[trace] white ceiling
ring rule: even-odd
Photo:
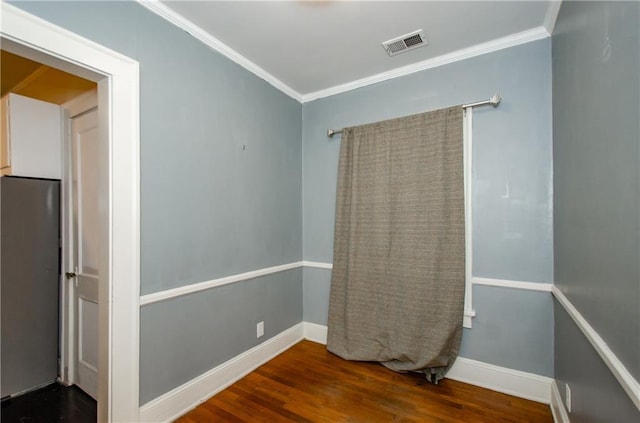
[[[210,45],[299,100],[305,101],[463,58],[548,36],[559,8],[559,2],[545,1],[427,1],[418,2],[382,1],[372,2],[350,1],[163,1],[162,4],[143,4],[186,29]],[[418,29],[423,29],[430,45],[390,57],[380,43]]]

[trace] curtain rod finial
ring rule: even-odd
[[[502,99],[496,92],[490,99],[490,103],[495,107],[497,107],[500,103]]]

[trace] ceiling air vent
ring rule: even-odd
[[[386,52],[391,56],[420,47],[428,45],[428,43],[422,29],[418,30],[384,42],[382,44]]]

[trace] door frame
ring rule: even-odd
[[[99,349],[98,422],[137,421],[139,416],[139,306],[140,280],[139,161],[139,67],[138,62],[32,15],[2,1],[0,34],[3,49],[97,82],[100,132],[100,186],[99,191],[100,235],[102,248],[99,273],[105,278],[99,289]]]

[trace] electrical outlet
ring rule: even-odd
[[[567,385],[566,383],[566,390],[565,401],[566,407],[568,412],[571,412],[571,390],[568,383]]]
[[[264,322],[262,321],[257,324],[257,338],[259,338],[263,336],[264,334]]]

